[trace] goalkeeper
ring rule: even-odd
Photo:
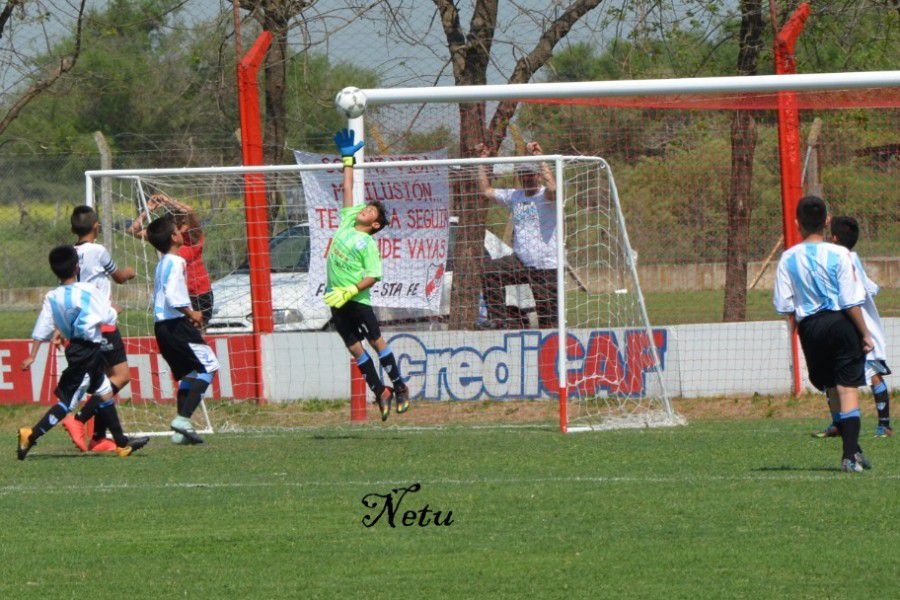
[[[324,300],[331,310],[334,325],[362,373],[369,388],[373,391],[383,422],[389,417],[392,400],[396,400],[396,413],[405,413],[409,407],[408,390],[402,379],[395,357],[380,332],[379,325],[371,304],[370,289],[382,276],[382,265],[378,247],[372,236],[387,226],[388,220],[384,204],[377,202],[353,206],[353,176],[354,154],[363,147],[364,142],[354,143],[354,133],[346,128],[335,134],[334,140],[341,154],[343,165],[343,206],[340,212],[340,224],[330,243],[327,255],[327,280]],[[366,339],[378,353],[379,360],[393,382],[393,388],[384,386],[373,361],[361,342]]]

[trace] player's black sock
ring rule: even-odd
[[[98,408],[98,414],[101,418],[112,435],[117,447],[122,447],[128,444],[128,439],[124,434],[120,423],[115,404],[114,399],[110,399],[101,403]]]
[[[384,386],[379,376],[373,360],[365,351],[361,356],[356,359],[356,363],[363,375],[368,386],[375,394],[376,398],[380,398],[384,390]]]
[[[871,388],[874,395],[878,418],[878,424],[886,427],[890,427],[890,398],[887,387],[886,382],[882,380]]]
[[[30,440],[33,443],[64,418],[69,412],[68,408],[61,401],[48,410],[33,428]]]
[[[98,394],[93,394],[89,399],[75,414],[74,418],[80,422],[85,423],[96,414],[98,406],[102,401]]]
[[[390,347],[387,347],[379,353],[380,364],[388,374],[395,387],[404,385],[401,374],[394,355]]]
[[[190,383],[185,379],[180,382],[176,397],[177,414],[181,415],[183,411],[185,403],[187,399],[188,393],[190,387]]]
[[[204,393],[212,381],[212,374],[191,372],[182,382],[188,382],[187,393],[178,411],[178,415],[189,419],[200,403]],[[179,386],[179,395],[181,392],[181,386]]]
[[[843,459],[853,460],[856,453],[861,451],[858,442],[861,424],[860,413],[859,409],[855,409],[846,413],[841,412],[840,419],[840,428],[843,445]]]

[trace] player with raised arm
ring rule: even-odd
[[[535,299],[539,328],[551,328],[555,326],[557,315],[557,251],[558,233],[556,209],[556,182],[548,164],[542,162],[540,165],[520,164],[515,169],[518,187],[506,189],[491,188],[486,165],[479,165],[477,182],[480,193],[494,201],[506,205],[512,212],[514,254],[490,261],[485,265],[482,288],[490,326],[495,327],[502,326],[505,319],[505,285],[529,284]],[[538,142],[528,142],[525,150],[534,157],[544,152]],[[489,157],[489,149],[482,143],[477,149],[481,157]]]
[[[60,282],[59,286],[46,294],[32,336],[34,342],[30,356],[22,364],[22,370],[28,370],[34,361],[41,343],[51,340],[56,329],[69,341],[65,354],[67,363],[55,391],[58,402],[47,411],[33,428],[23,427],[19,429],[17,439],[17,458],[22,461],[41,437],[79,405],[86,394],[99,396],[98,414],[113,435],[118,455],[125,458],[148,443],[149,437],[130,438],[124,436],[115,405],[113,389],[104,371],[105,365],[101,348],[103,340],[102,325],[115,325],[118,316],[106,297],[92,284],[78,281],[79,255],[73,246],[57,246],[49,253],[49,264]]]
[[[882,438],[890,437],[894,434],[890,424],[890,397],[884,377],[892,373],[886,362],[886,348],[884,331],[874,298],[880,291],[879,286],[869,278],[857,253],[852,251],[859,238],[859,226],[855,218],[845,216],[837,216],[832,218],[830,223],[831,241],[850,250],[850,255],[857,274],[861,279],[866,292],[866,300],[861,307],[863,316],[875,347],[866,355],[866,380],[870,385],[875,402],[878,421],[875,432],[875,437]],[[829,397],[829,405],[832,415],[832,423],[824,430],[814,433],[814,437],[825,438],[839,435],[838,421],[839,407],[832,399],[833,395]]]
[[[178,250],[182,243],[182,235],[170,214],[152,221],[146,230],[147,241],[162,255],[155,272],[153,301],[154,331],[160,352],[169,366],[178,385],[176,400],[178,413],[169,426],[174,432],[171,439],[175,443],[202,444],[203,440],[196,432],[191,421],[191,416],[199,405],[219,366],[216,356],[203,339],[200,332],[204,322],[202,313],[192,308],[186,284],[186,260],[180,256]]]
[[[396,399],[396,413],[405,413],[409,407],[408,392],[393,353],[381,334],[379,324],[371,305],[370,289],[382,276],[381,256],[373,236],[387,226],[388,219],[384,205],[378,202],[353,206],[353,178],[354,154],[363,147],[364,142],[354,143],[353,131],[344,129],[335,135],[334,140],[342,157],[343,171],[343,206],[340,212],[340,224],[329,245],[326,262],[327,276],[325,302],[331,308],[332,322],[362,373],[368,386],[374,394],[383,422],[389,417],[392,399]],[[380,363],[392,380],[393,388],[384,386],[372,359],[361,344],[365,338],[377,353]]]
[[[74,246],[79,256],[79,281],[94,285],[107,300],[111,301],[111,280],[122,285],[136,276],[133,267],[119,268],[113,260],[108,250],[96,241],[100,231],[100,222],[95,210],[88,206],[79,206],[74,209],[70,219],[71,231],[79,237]],[[106,437],[107,426],[100,418],[95,418],[93,434],[89,445],[85,445],[85,424],[93,417],[97,417],[100,395],[94,394],[77,412],[67,415],[62,424],[78,448],[83,451],[104,452],[116,451],[116,444]],[[106,370],[114,395],[130,383],[130,373],[123,341],[117,325],[102,325],[101,330],[102,336],[101,351]]]
[[[202,313],[205,327],[211,318],[214,305],[214,300],[210,278],[203,259],[203,250],[206,239],[196,212],[188,205],[164,194],[154,194],[148,199],[147,206],[149,212],[161,207],[174,217],[176,227],[181,232],[183,243],[178,250],[179,255],[186,260],[186,282],[192,308]],[[142,238],[147,237],[143,226],[148,214],[142,212],[132,223],[128,230],[131,235]]]
[[[825,202],[817,196],[806,196],[799,201],[796,210],[796,220],[804,240],[782,253],[777,269],[772,303],[779,313],[790,316],[792,327],[796,327],[806,360],[810,380],[816,388],[826,391],[839,402],[838,426],[843,443],[841,469],[846,472],[859,472],[871,466],[858,444],[860,421],[858,387],[865,385],[865,354],[873,349],[873,343],[860,308],[866,298],[866,292],[854,268],[850,253],[846,248],[825,241],[824,232],[828,220]]]

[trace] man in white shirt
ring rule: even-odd
[[[480,166],[478,172],[478,187],[480,193],[511,209],[513,224],[513,255],[490,261],[485,264],[482,289],[490,323],[495,326],[506,326],[505,285],[530,284],[535,300],[540,328],[553,328],[556,323],[558,301],[556,281],[558,262],[557,258],[558,228],[556,212],[556,182],[548,164],[540,163],[539,165],[521,164],[516,167],[517,189],[495,189],[491,187],[486,166]],[[544,154],[538,142],[531,142],[526,145],[527,152],[534,156]],[[490,156],[487,148],[481,144],[478,152],[483,157]]]

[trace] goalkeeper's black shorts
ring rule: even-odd
[[[331,308],[332,322],[347,347],[351,346],[366,339],[371,340],[376,340],[381,337],[380,327],[373,309],[370,305],[350,301],[340,308]]]

